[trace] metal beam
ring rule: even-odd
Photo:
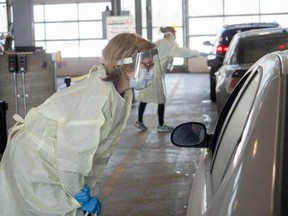
[[[152,9],[151,0],[146,0],[146,10],[147,26],[147,38],[152,41],[153,40],[152,29],[153,28],[152,23]]]
[[[142,9],[141,0],[135,0],[135,19],[136,33],[141,36],[142,36]]]

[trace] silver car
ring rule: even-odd
[[[266,55],[254,64],[243,77],[227,101],[221,113],[213,134],[207,134],[205,126],[200,123],[190,122],[182,124],[175,128],[171,135],[171,141],[178,146],[185,147],[204,148],[193,184],[186,216],[222,216],[226,215],[241,216],[277,216],[288,215],[288,191],[287,187],[288,179],[288,91],[288,51],[279,51]]]
[[[216,76],[216,86],[215,90],[216,94],[217,108],[218,112],[220,113],[227,99],[241,78],[254,63],[260,58],[266,54],[275,51],[280,50],[284,50],[288,48],[288,29],[278,28],[271,28],[269,29],[253,30],[240,33],[236,34],[233,38],[230,45],[229,49],[225,57],[223,65],[219,69],[215,74]]]

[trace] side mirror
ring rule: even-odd
[[[213,46],[213,44],[209,41],[205,41],[204,40],[203,45],[209,46]]]
[[[182,147],[206,148],[210,147],[209,146],[209,135],[207,135],[207,131],[205,125],[201,123],[195,122],[188,122],[180,125],[175,128],[171,134],[171,141],[174,145]]]

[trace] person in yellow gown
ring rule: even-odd
[[[154,76],[152,84],[148,88],[144,89],[139,92],[139,101],[140,101],[138,113],[138,119],[134,125],[141,130],[147,130],[147,126],[144,124],[143,117],[144,113],[147,103],[154,103],[158,104],[158,123],[159,123],[157,128],[158,132],[171,132],[173,129],[173,127],[168,125],[164,122],[164,115],[166,99],[166,91],[164,83],[165,73],[172,68],[173,64],[173,57],[182,57],[186,58],[193,57],[199,57],[200,55],[197,50],[193,50],[179,46],[175,40],[176,36],[176,30],[172,27],[169,26],[160,28],[160,31],[163,33],[164,37],[155,43],[158,49],[159,53],[159,57],[160,63],[154,67]]]
[[[14,115],[17,122],[9,131],[7,145],[0,166],[0,215],[11,216],[29,216],[33,215],[42,216],[70,216],[83,215],[87,212],[100,214],[100,202],[97,197],[90,196],[89,190],[95,186],[96,182],[100,177],[122,134],[127,122],[130,113],[132,101],[132,93],[131,88],[142,89],[146,87],[152,82],[153,74],[152,68],[153,58],[158,53],[154,44],[134,34],[123,33],[112,38],[103,50],[103,63],[98,65],[85,80],[56,93],[39,106],[31,109],[23,120],[20,116]]]

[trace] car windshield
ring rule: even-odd
[[[239,50],[239,63],[253,63],[255,62],[263,56],[268,53],[279,50],[284,50],[288,48],[288,34],[284,33],[286,34],[272,35],[263,35],[259,37],[256,37],[248,38],[241,43],[241,47]]]

